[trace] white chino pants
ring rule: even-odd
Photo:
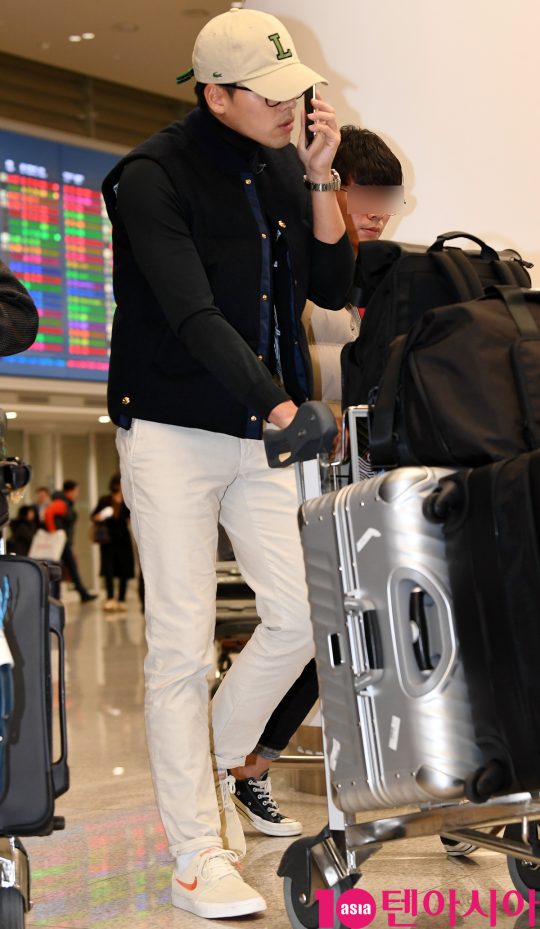
[[[145,712],[150,761],[158,805],[172,856],[221,843],[216,797],[211,766],[207,677],[212,664],[215,620],[217,524],[219,519],[230,537],[241,572],[255,592],[258,613],[262,621],[222,682],[212,703],[213,740],[218,767],[229,768],[240,764],[255,746],[270,715],[314,653],[304,569],[297,522],[297,498],[293,469],[273,471],[268,467],[262,442],[193,429],[134,420],[130,430],[117,430],[123,489],[139,551],[145,586],[145,606],[148,652],[145,662],[146,694]]]

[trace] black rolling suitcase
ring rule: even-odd
[[[10,718],[13,711],[13,660],[3,630],[3,615],[0,624],[0,799],[3,795],[5,780],[5,764],[6,748],[8,739]],[[0,602],[3,594],[0,591]]]
[[[430,518],[443,520],[455,614],[477,741],[488,764],[483,772],[469,786],[468,794],[471,801],[480,802],[494,793],[539,790],[540,783],[540,454],[539,450],[474,469],[463,471],[441,481],[437,490],[426,502],[426,511]]]
[[[46,835],[61,825],[54,817],[54,800],[67,790],[69,785],[64,697],[64,654],[63,643],[64,609],[57,596],[61,566],[13,556],[1,556],[0,561],[0,590],[9,589],[7,608],[4,620],[4,632],[13,660],[13,709],[4,760],[5,776],[4,792],[0,798],[0,835]],[[53,758],[53,702],[59,709],[60,754],[58,758]],[[58,640],[58,674],[54,673],[51,664],[51,635]]]

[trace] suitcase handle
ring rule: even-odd
[[[266,429],[263,438],[268,463],[271,468],[283,468],[297,462],[314,460],[320,452],[329,451],[337,434],[337,424],[334,416],[327,404],[317,401],[309,401],[301,404],[291,424],[283,429]]]
[[[346,595],[344,601],[344,608],[353,621],[349,623],[350,634],[349,638],[352,654],[352,661],[355,678],[355,691],[359,693],[382,678],[384,667],[383,652],[377,611],[370,601],[359,599],[353,593]],[[332,650],[332,643],[330,643],[332,665],[336,663]]]
[[[51,764],[55,798],[68,791],[69,786],[69,769],[67,763],[67,732],[65,702],[65,651],[63,634],[64,618],[64,609],[60,601],[52,598],[49,601],[49,632],[56,636],[58,644],[58,690],[59,712],[60,746],[60,756]]]
[[[430,652],[429,632],[425,609],[425,591],[420,587],[416,587],[411,591],[409,605],[409,613],[411,625],[416,629],[418,634],[413,640],[413,649],[418,666],[421,671],[432,671],[435,667]]]

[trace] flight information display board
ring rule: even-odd
[[[120,156],[0,129],[0,256],[31,293],[40,315],[39,331],[35,344],[24,353],[0,359],[0,374],[91,380],[107,380],[110,333],[113,313],[111,231],[100,192],[102,180]]]

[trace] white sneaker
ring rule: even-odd
[[[266,904],[263,898],[245,882],[234,866],[238,861],[238,856],[233,852],[218,848],[209,848],[197,853],[183,872],[179,873],[175,870],[172,879],[172,905],[205,918],[223,918],[244,915],[266,910]]]
[[[235,790],[235,780],[232,774],[220,779],[216,773],[216,787],[221,827],[221,837],[225,848],[233,852],[241,859],[245,857],[246,851],[246,843],[242,825],[235,805],[232,798]]]

